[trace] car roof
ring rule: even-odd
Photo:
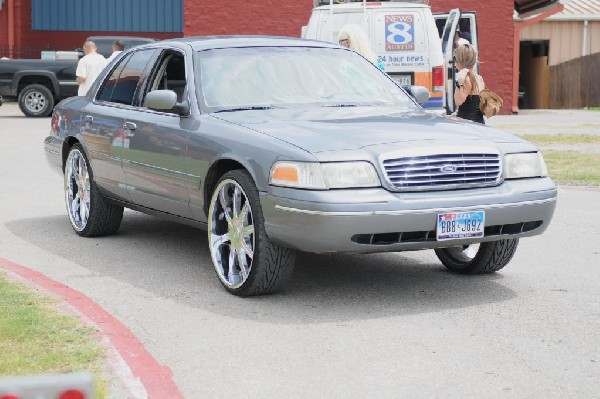
[[[321,41],[281,36],[265,36],[243,35],[238,35],[234,36],[213,36],[191,37],[164,40],[163,43],[189,45],[195,51],[199,51],[211,49],[222,48],[251,47],[271,47],[275,46],[290,47],[330,47],[332,48],[339,47],[337,44]]]

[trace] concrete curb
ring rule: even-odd
[[[107,355],[111,367],[133,398],[154,398],[158,399],[167,398],[173,399],[184,398],[173,381],[171,368],[159,364],[125,325],[105,310],[98,304],[83,294],[40,273],[24,266],[0,257],[0,269],[20,277],[29,285],[38,287],[49,293],[60,297],[77,311],[79,315],[95,326],[101,335],[103,342],[109,349]]]

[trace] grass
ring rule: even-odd
[[[587,153],[576,151],[567,151],[543,150],[542,153],[547,164],[550,176],[557,184],[576,185],[587,185],[600,186],[600,154],[596,153]]]
[[[542,153],[547,164],[550,176],[557,184],[570,185],[583,185],[600,186],[600,135],[572,134],[525,134],[519,136],[532,143],[542,148]],[[544,146],[551,146],[556,145],[565,146],[564,150],[548,149],[544,149]],[[576,150],[582,148],[589,148],[592,147],[597,147],[597,152],[587,152]]]
[[[94,329],[82,325],[81,321],[72,316],[66,316],[58,311],[56,299],[38,294],[22,284],[6,280],[4,275],[0,274],[0,376],[6,376],[87,371],[95,375],[97,398],[106,398],[106,383],[101,377],[102,360],[104,351],[94,336]]]
[[[519,136],[528,141],[537,145],[541,145],[562,144],[566,145],[599,144],[600,146],[600,135],[572,134],[554,134],[556,135],[548,134],[525,134]]]

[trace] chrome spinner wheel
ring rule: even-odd
[[[70,152],[65,165],[65,197],[68,214],[72,225],[75,230],[79,232],[83,230],[87,226],[90,210],[90,196],[91,192],[90,179],[85,158],[79,149],[75,149]]]
[[[255,236],[254,219],[249,198],[240,184],[233,179],[227,179],[220,182],[215,191],[210,204],[209,215],[209,245],[214,266],[221,281],[229,288],[237,288],[243,285],[248,278],[252,269],[255,246]]]

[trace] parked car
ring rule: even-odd
[[[105,70],[85,97],[68,98],[56,106],[44,148],[51,166],[64,174],[64,192],[69,220],[77,235],[88,237],[117,233],[125,207],[207,229],[211,257],[217,275],[226,290],[240,296],[265,294],[281,288],[293,271],[296,250],[321,253],[360,253],[433,249],[446,268],[462,274],[492,273],[503,268],[512,258],[520,238],[542,234],[551,221],[558,195],[538,148],[520,138],[486,126],[424,110],[394,80],[355,52],[335,44],[301,39],[262,37],[207,37],[164,41],[134,48]]]
[[[77,95],[78,86],[76,82],[76,71],[78,59],[1,59],[0,64],[0,96],[17,99],[21,111],[28,117],[43,117],[51,115],[54,105],[62,99]],[[95,36],[87,39],[94,40],[102,54],[106,56],[111,54],[106,49],[111,47],[113,42],[117,39],[124,39],[127,49],[140,44],[153,42],[157,39],[136,37],[102,36]]]

